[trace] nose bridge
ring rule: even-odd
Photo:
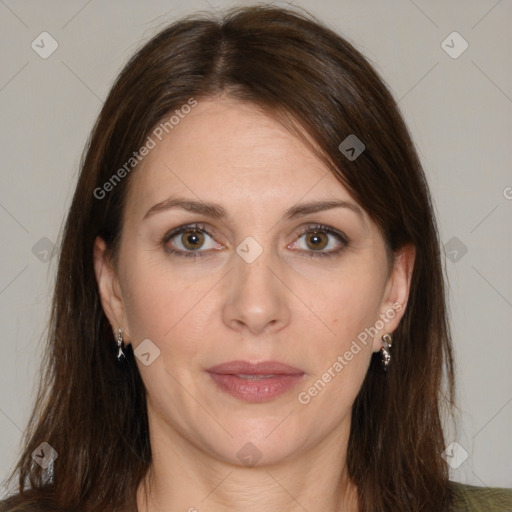
[[[266,249],[252,261],[246,259],[238,254],[235,265],[235,272],[237,275],[237,288],[242,288],[242,292],[245,294],[249,291],[249,295],[258,293],[261,291],[273,292],[273,274],[270,269],[275,262],[270,249]]]
[[[224,306],[224,321],[233,328],[239,329],[243,327],[254,333],[258,333],[270,328],[282,328],[289,320],[290,315],[285,291],[281,282],[273,273],[279,270],[278,260],[272,252],[271,247],[263,247],[250,236],[240,243],[234,256],[234,268],[230,275],[229,293]]]

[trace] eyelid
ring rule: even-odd
[[[165,248],[166,252],[179,256],[196,258],[194,257],[201,257],[210,256],[211,250],[184,251],[180,249],[171,248],[167,245],[170,240],[184,232],[194,230],[201,231],[212,239],[216,241],[216,237],[211,233],[204,223],[192,223],[188,224],[182,225],[173,229],[165,234],[162,240],[162,244]]]
[[[197,229],[198,231],[202,231],[212,238],[215,236],[211,234],[208,229],[204,223],[193,223],[181,225],[171,230],[164,235],[163,240],[164,242],[168,242],[171,239],[177,235],[185,231]]]
[[[322,224],[316,223],[311,223],[302,228],[299,236],[302,236],[307,233],[317,231],[323,231],[330,234],[337,236],[343,244],[348,244],[349,240],[347,236],[342,232],[330,226]]]
[[[305,234],[317,231],[321,231],[335,237],[342,246],[328,251],[319,250],[317,251],[312,250],[308,251],[302,251],[306,256],[313,257],[327,257],[339,255],[349,244],[350,242],[349,238],[342,232],[328,225],[316,223],[311,223],[300,229],[297,239],[299,239]],[[296,244],[297,240],[291,243]]]
[[[192,223],[179,226],[166,233],[162,239],[162,243],[165,247],[167,252],[180,256],[189,257],[203,257],[211,255],[212,249],[208,250],[185,251],[178,249],[169,248],[167,244],[170,240],[188,230],[194,230],[201,231],[214,240],[219,244],[216,240],[216,236],[210,232],[205,223]],[[333,256],[340,253],[349,243],[348,237],[342,232],[330,226],[317,223],[310,223],[300,228],[296,234],[296,239],[287,246],[288,247],[298,241],[296,240],[308,233],[316,231],[322,231],[337,238],[342,247],[329,251],[299,251],[313,257],[318,256],[320,257]]]

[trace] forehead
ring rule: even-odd
[[[221,202],[238,201],[248,206],[254,202],[268,206],[281,202],[293,204],[305,197],[310,200],[317,198],[351,199],[349,193],[329,169],[303,140],[293,134],[279,122],[261,111],[257,106],[225,98],[200,100],[197,105],[158,140],[154,135],[155,146],[144,159],[131,178],[129,200],[131,208],[145,208],[148,202],[160,200],[170,194],[186,195],[195,199]]]

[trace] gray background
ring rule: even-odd
[[[512,289],[511,254],[512,175],[511,171],[512,95],[511,25],[512,7],[510,0],[452,1],[398,0],[388,1],[295,1],[349,39],[370,59],[394,93],[411,130],[431,185],[447,259],[461,418],[459,430],[448,433],[448,443],[457,442],[444,453],[454,467],[451,478],[472,484],[512,487],[512,382]],[[57,241],[75,183],[80,155],[94,121],[117,73],[132,53],[157,30],[178,17],[197,10],[219,9],[236,4],[219,0],[153,1],[24,1],[0,0],[0,34],[2,50],[0,74],[1,135],[2,149],[0,200],[1,257],[0,274],[0,321],[2,326],[0,368],[0,480],[13,464],[32,403],[49,308],[56,258],[48,260],[52,244]],[[51,49],[48,36],[38,36],[45,30],[59,43],[56,51],[44,60],[31,46],[34,40],[40,53]],[[461,54],[464,42],[449,35],[456,30],[470,46]]]

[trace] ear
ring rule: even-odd
[[[398,326],[404,314],[408,300],[416,253],[415,247],[411,244],[407,244],[394,253],[394,258],[391,272],[387,282],[385,291],[382,303],[380,316],[375,325],[377,332],[374,338],[373,347],[374,352],[379,351],[382,346],[382,335],[386,333],[392,333]]]
[[[110,261],[105,241],[99,235],[95,240],[93,251],[93,258],[95,273],[99,291],[102,307],[111,325],[115,338],[117,338],[118,328],[122,329],[124,341],[128,343],[131,337],[129,331],[125,310],[122,293],[117,273]]]

